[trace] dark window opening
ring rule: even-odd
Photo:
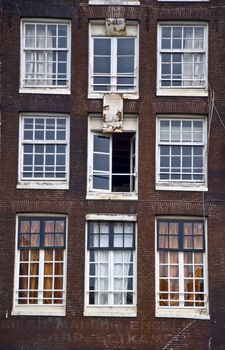
[[[93,144],[93,189],[98,190],[103,190],[113,192],[135,192],[135,180],[136,176],[135,171],[135,167],[136,163],[135,158],[135,151],[136,145],[134,132],[124,132],[122,133],[115,133],[110,136],[98,135],[94,135]]]
[[[124,133],[120,134],[113,135],[112,144],[112,192],[130,192],[134,191],[132,184],[133,183],[132,178],[134,178],[133,172],[131,166],[132,161],[131,156],[132,151],[131,142],[134,133]]]

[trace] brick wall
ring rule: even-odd
[[[215,104],[222,119],[225,124],[224,93],[225,83],[225,14],[224,1],[212,0],[208,3],[159,3],[155,0],[142,0],[140,6],[88,6],[88,2],[77,2],[70,0],[45,0],[35,1],[10,0],[1,2],[2,26],[0,55],[1,61],[1,101],[2,127],[0,180],[0,250],[1,254],[0,291],[0,350],[21,350],[74,349],[157,350],[203,350],[210,349],[221,350],[225,349],[225,282],[225,214],[225,132],[215,112],[211,124],[208,175],[209,189],[207,193],[195,192],[155,191],[155,125],[156,115],[166,113],[208,115],[208,98],[156,97],[156,46],[157,20],[192,21],[202,20],[209,23],[209,84],[215,92]],[[87,100],[88,74],[88,21],[95,18],[103,20],[107,17],[123,17],[128,20],[137,20],[140,24],[140,99],[136,101],[124,101],[124,112],[138,114],[139,122],[139,201],[99,201],[86,200],[87,143],[87,119],[89,113],[100,113],[102,109],[102,100]],[[67,311],[66,317],[11,316],[13,293],[15,232],[15,221],[16,213],[64,213],[68,215]],[[166,318],[155,318],[155,217],[158,215],[208,216],[208,264],[210,320],[201,320]],[[95,317],[83,317],[84,295],[85,217],[86,213],[97,213],[138,214],[137,255],[138,266],[137,291],[137,318]],[[19,112],[35,112],[57,112],[68,113],[71,117],[70,168],[70,189],[66,191],[58,190],[16,190],[18,162],[18,138]],[[72,75],[71,80],[72,92],[70,96],[27,94],[19,94],[20,38],[20,19],[25,17],[39,18],[64,18],[72,20]]]

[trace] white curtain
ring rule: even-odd
[[[183,86],[204,86],[203,63],[203,53],[183,53],[183,80],[184,78]],[[191,27],[189,28],[184,28],[184,32],[183,49],[187,49],[194,50],[193,52],[199,49],[203,49],[203,41],[204,31],[196,33],[195,28]],[[198,38],[196,40],[196,34]]]
[[[114,304],[117,305],[123,305],[127,303],[127,297],[128,281],[128,277],[130,265],[131,255],[132,257],[131,251],[115,251],[114,254],[114,262],[115,266],[114,271],[114,276],[117,276],[114,280]],[[116,265],[115,263],[116,260]]]
[[[30,50],[25,51],[25,85],[34,85],[34,81],[35,67],[35,52],[31,50]],[[25,26],[25,47],[26,49],[35,48],[35,25],[30,24]]]
[[[109,276],[109,252],[107,251],[97,251],[94,253],[95,261],[95,294],[94,301],[95,305],[107,305],[109,302],[108,298]]]
[[[95,292],[94,301],[95,305],[123,305],[127,303],[128,277],[132,279],[132,276],[128,276],[132,257],[132,250],[123,250],[123,247],[129,248],[133,247],[133,224],[127,224],[123,227],[123,223],[118,223],[114,225],[114,247],[119,248],[121,247],[121,250],[109,250],[109,224],[101,222],[100,229],[97,222],[94,226],[94,233],[97,233],[94,237],[94,246],[97,250],[94,252],[95,272],[95,279],[94,288]],[[104,248],[104,247],[108,250],[98,250],[99,247]],[[127,235],[123,236],[123,228],[125,231]],[[102,234],[99,237],[99,232]]]
[[[36,27],[36,48],[38,49],[42,49],[42,51],[36,51],[36,84],[40,86],[41,85],[45,85],[45,63],[46,59],[45,55],[46,41],[46,25],[38,24]]]
[[[196,80],[195,85],[200,86],[204,86],[204,82],[203,65],[203,54],[195,54],[194,57],[194,76]]]
[[[25,85],[34,85],[35,83],[35,79],[34,81],[35,75],[35,52],[31,51],[27,51],[26,53],[25,51]]]
[[[45,85],[45,52],[43,51],[37,51],[36,54],[36,84],[39,85]]]
[[[109,277],[109,250],[97,250],[100,247],[109,247],[109,227],[108,223],[100,223],[100,229],[98,223],[94,223],[93,232],[97,234],[94,237],[94,247],[96,247],[96,250],[94,253],[95,267],[95,282],[94,286],[95,294],[94,301],[95,305],[100,305],[98,304],[104,305],[108,304],[108,299]],[[99,237],[99,229],[101,234]]]
[[[185,53],[183,55],[183,81],[183,86],[192,86],[193,84],[193,54]],[[188,49],[192,50],[193,48],[193,27],[185,27],[183,30],[183,37],[184,35],[183,42],[183,49]]]
[[[56,75],[54,78],[53,73],[53,64],[57,62],[53,62],[53,51],[51,51],[47,50],[49,51],[45,54],[47,55],[46,60],[47,68],[46,66],[47,78],[46,84],[49,85],[57,85]],[[47,46],[52,49],[54,45],[53,33],[52,28],[54,27],[50,26],[47,26]]]
[[[47,30],[45,24],[37,24],[35,33],[35,25],[26,25],[25,47],[28,49],[32,49],[25,52],[25,75],[26,79],[25,84],[28,85],[34,85],[38,86],[53,85],[53,51],[50,50],[53,46],[53,37],[52,33],[51,26],[47,26]],[[47,45],[49,49],[46,51]],[[46,39],[48,42],[47,44]]]

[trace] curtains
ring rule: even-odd
[[[45,229],[44,242],[44,246],[47,247],[51,246],[60,247],[64,246],[64,222],[62,221],[45,221]]]
[[[64,242],[65,220],[57,220],[24,219],[20,221],[19,232],[19,260],[19,283],[18,304],[54,304],[63,302],[63,283],[64,261]],[[42,233],[42,239],[41,236],[41,230],[45,230]],[[43,270],[43,275],[39,274]]]
[[[55,62],[53,62],[53,51],[49,50],[49,48],[53,48],[53,44],[52,26],[42,25],[43,24],[32,25],[30,24],[25,27],[25,85],[36,86],[54,85],[53,76],[53,67]],[[48,50],[45,49],[48,48]]]
[[[39,251],[35,250],[20,250],[20,270],[19,275],[20,273],[19,282],[19,303],[22,304],[38,304],[38,286],[39,264]]]
[[[102,251],[96,250],[94,251],[95,269],[95,279],[94,288],[95,292],[94,297],[94,302],[96,305],[100,304],[105,305],[109,303],[108,297],[109,283],[109,251]],[[109,228],[107,223],[101,223],[100,228],[100,233],[107,233],[104,235],[99,236],[95,235],[94,238],[94,243],[93,241],[95,247],[108,247],[109,243],[108,238],[108,232]],[[95,233],[98,233],[98,225],[94,224],[93,228]]]
[[[204,245],[203,237],[204,239],[203,223],[184,223],[182,227],[183,232],[180,235],[181,237],[182,235],[182,240],[179,245],[179,238],[180,240],[179,234],[179,224],[174,222],[159,222],[159,249],[203,249]]]
[[[159,290],[159,306],[182,306],[197,307],[204,306],[204,263],[203,259],[204,255],[204,222],[182,222],[179,230],[179,223],[167,222],[159,222],[159,229],[159,279],[160,283]],[[178,246],[178,240],[179,234],[181,240]],[[179,250],[176,251],[170,251],[175,248]]]
[[[159,257],[159,272],[160,282],[159,291],[160,289],[159,302],[159,306],[174,306],[197,307],[204,306],[204,280],[203,257],[203,253],[189,252],[182,253],[161,251]]]
[[[51,304],[62,303],[63,292],[63,250],[45,250],[44,267],[44,285],[43,290],[44,304]]]
[[[168,249],[178,249],[179,245],[179,240],[178,242],[179,236],[179,227],[178,223],[170,223],[164,222],[166,223],[161,222],[159,225],[159,248]]]
[[[44,250],[40,251],[35,249],[36,250],[20,250],[20,255],[19,287],[19,304],[51,304],[62,303],[63,299],[63,281],[64,259],[64,252],[62,249],[52,250]],[[40,275],[40,271],[44,270],[43,276]]]
[[[109,260],[109,255],[107,251],[97,251],[94,253],[95,259],[95,281],[94,288],[95,292],[94,297],[94,301],[95,305],[102,304],[100,305],[105,305],[109,303],[108,299],[109,279],[109,263],[108,258]]]
[[[129,288],[128,285],[128,278],[130,266],[131,261],[132,253],[131,251],[119,251],[114,253],[114,277],[115,275],[114,284],[114,304],[118,305],[122,305],[127,304],[127,292]]]
[[[189,49],[194,52],[190,53],[183,53],[183,86],[204,86],[203,61],[203,53],[196,53],[196,50],[203,50],[203,42],[204,32],[203,28],[199,28],[191,27],[189,29],[187,26],[184,30],[183,49]]]
[[[94,301],[95,305],[106,305],[110,304],[115,305],[122,305],[127,304],[128,278],[132,255],[132,251],[101,251],[99,250],[94,252],[95,266],[95,279],[94,288],[95,292]],[[110,276],[109,270],[110,268],[109,264],[112,259],[114,264],[110,267],[114,270],[113,271]]]
[[[133,261],[132,250],[122,250],[122,246],[132,247],[131,236],[128,234],[132,234],[132,227],[118,223],[113,226],[114,247],[121,247],[121,250],[108,249],[100,250],[99,247],[109,247],[109,225],[106,221],[99,224],[94,222],[92,232],[94,233],[93,242],[93,247],[97,248],[93,252],[93,257],[91,263],[94,267],[94,272],[91,277],[94,278],[94,305],[123,305],[128,303],[128,290],[131,289],[133,290],[133,286],[128,288],[129,281],[134,277],[129,275],[129,271]],[[126,233],[123,244],[123,229],[126,230]]]
[[[201,53],[184,53],[183,56],[183,86],[203,86],[204,84],[203,63],[203,54]]]

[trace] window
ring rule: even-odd
[[[21,49],[21,92],[54,93],[68,93],[70,86],[70,68],[69,64],[70,60],[70,24],[66,21],[57,21],[49,20],[45,21],[39,20],[22,20],[22,26]]]
[[[89,159],[88,190],[88,198],[112,198],[137,199],[137,143],[136,138],[137,118],[133,117],[126,117],[124,120],[124,127],[122,132],[104,133],[101,130],[101,117],[89,117],[89,127],[90,131],[89,136],[89,144],[88,151]]]
[[[98,98],[103,96],[103,94],[111,92],[123,94],[125,98],[137,98],[138,88],[138,77],[137,73],[138,61],[138,49],[137,47],[138,25],[129,25],[124,22],[118,25],[118,31],[114,32],[107,27],[111,27],[111,22],[106,22],[106,24],[90,24],[90,66],[89,89],[89,97]],[[112,29],[116,29],[114,25]]]
[[[157,287],[156,306],[156,316],[169,317],[209,318],[208,311],[206,252],[206,237],[204,220],[198,219],[179,219],[173,218],[167,219],[162,218],[157,220],[157,245],[156,274],[157,278],[156,283]]]
[[[18,188],[59,188],[66,189],[69,185],[69,116],[57,115],[25,114],[21,116],[20,126],[19,163],[19,179]]]
[[[200,22],[195,24],[159,24],[158,59],[158,95],[185,95],[189,96],[196,95],[207,95],[207,45],[208,41],[207,34],[207,28],[206,24]]]
[[[99,216],[97,220],[92,220],[88,221],[87,228],[88,233],[87,242],[87,274],[86,278],[85,315],[95,316],[136,316],[135,275],[136,266],[135,259],[135,221],[126,221],[133,218],[126,218],[122,221],[119,216],[103,220]]]
[[[157,161],[156,189],[183,190],[207,190],[206,185],[206,178],[207,158],[206,154],[207,136],[207,127],[205,118],[191,118],[186,117],[182,118],[174,117],[159,117],[157,121],[157,153],[156,157]]]
[[[66,218],[62,216],[52,216],[22,215],[18,217],[18,227],[16,248],[15,289],[14,305],[12,315],[65,315],[65,269],[66,259],[65,255],[66,239]]]

